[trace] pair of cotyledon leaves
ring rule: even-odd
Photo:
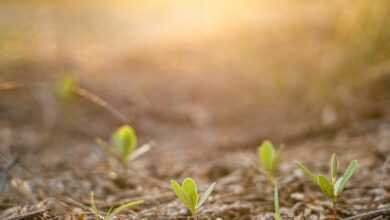
[[[306,176],[315,184],[318,185],[325,195],[334,200],[335,200],[342,191],[349,180],[357,169],[358,168],[358,164],[356,160],[351,161],[349,165],[342,176],[337,179],[338,162],[334,153],[330,160],[329,179],[322,175],[316,175],[300,162],[296,162]]]
[[[118,151],[123,161],[127,162],[128,161],[130,156],[135,150],[137,146],[137,137],[133,128],[127,125],[124,125],[115,131],[112,137],[112,138],[114,145]]]
[[[137,143],[138,143],[136,134],[134,129],[128,125],[123,125],[115,131],[112,135],[112,146],[108,143],[99,138],[98,137],[96,141],[99,146],[107,153],[113,156],[121,161],[125,165],[146,153],[151,149],[152,143],[145,144],[140,147],[137,147]]]
[[[276,151],[273,145],[270,141],[264,141],[258,149],[259,157],[261,165],[266,172],[269,178],[273,178],[277,170],[279,159],[280,154],[280,150]]]
[[[194,180],[190,178],[185,178],[183,181],[182,185],[181,185],[174,180],[171,180],[171,186],[180,202],[184,204],[190,211],[193,215],[196,214],[197,210],[204,204],[214,189],[215,183],[211,184],[204,194],[200,197],[198,193],[197,186]]]

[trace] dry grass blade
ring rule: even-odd
[[[95,94],[85,89],[79,87],[76,89],[76,93],[80,96],[90,101],[95,104],[100,106],[108,111],[120,121],[124,123],[126,123],[130,120],[128,118],[111,105],[103,99]]]
[[[350,217],[342,219],[343,220],[353,220],[362,219],[360,220],[368,219],[372,219],[377,217],[380,216],[390,217],[390,208],[383,208],[385,209],[380,209],[360,214]]]

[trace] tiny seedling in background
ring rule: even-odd
[[[204,194],[200,198],[197,190],[197,186],[194,180],[190,178],[185,178],[181,186],[175,180],[171,180],[171,186],[180,202],[184,204],[190,211],[193,216],[195,216],[198,210],[206,201],[214,189],[215,183],[211,184]]]
[[[59,99],[65,103],[71,103],[74,98],[76,94],[76,91],[78,87],[77,83],[70,75],[66,75],[58,81],[56,87],[56,94]]]
[[[134,201],[123,204],[116,208],[111,207],[106,213],[104,216],[100,214],[100,212],[97,208],[95,203],[94,194],[92,191],[91,196],[90,202],[91,204],[91,211],[94,213],[95,217],[96,220],[112,220],[116,217],[115,216],[124,211],[127,209],[133,208],[138,205],[143,204],[144,201],[142,200]]]
[[[264,141],[258,149],[260,164],[265,172],[270,182],[273,183],[278,167],[279,160],[280,150],[276,151],[273,145],[270,141]]]
[[[86,89],[82,88],[79,84],[70,74],[65,75],[56,82],[55,89],[55,94],[57,99],[62,102],[65,106],[70,105],[74,101],[75,97],[80,97],[90,102],[91,103],[101,107],[111,114],[116,118],[121,121],[128,121],[128,118],[119,111],[113,106],[102,98],[93,92]]]
[[[104,150],[117,158],[126,166],[127,166],[129,162],[137,158],[145,153],[150,150],[150,146],[151,145],[147,144],[137,149],[137,144],[138,142],[136,134],[134,129],[128,125],[123,125],[115,131],[112,135],[112,147],[110,147],[108,143],[98,138],[97,141],[98,145],[102,147]]]
[[[274,219],[277,220],[282,220],[280,210],[279,196],[278,191],[278,187],[276,183],[275,182],[274,189]]]
[[[308,168],[301,163],[297,162],[298,165],[305,175],[315,184],[319,186],[322,191],[328,198],[332,200],[333,208],[335,207],[337,199],[347,183],[352,176],[356,170],[358,166],[358,164],[356,160],[351,161],[349,165],[342,176],[337,179],[338,162],[335,154],[333,154],[330,160],[329,174],[329,178],[322,175],[316,175],[311,172]]]

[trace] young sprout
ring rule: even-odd
[[[116,149],[124,162],[127,163],[131,154],[134,152],[137,146],[137,137],[133,128],[127,125],[124,125],[116,130],[113,134],[112,137],[113,143]]]
[[[112,147],[109,146],[109,144],[98,138],[97,141],[98,145],[102,147],[104,150],[117,158],[126,166],[128,165],[129,161],[133,160],[138,157],[150,150],[150,145],[148,144],[141,147],[137,149],[137,143],[138,143],[136,134],[134,129],[128,125],[123,125],[115,131],[112,135]]]
[[[278,187],[276,183],[275,182],[274,189],[274,219],[277,220],[282,220],[280,210],[279,200]]]
[[[95,220],[113,220],[115,216],[127,209],[129,209],[141,204],[145,201],[141,200],[135,201],[126,203],[116,208],[111,207],[106,213],[104,216],[101,215],[95,204],[94,195],[93,191],[92,193],[91,191],[91,197],[90,201],[91,205],[91,210],[94,214],[95,216]]]
[[[216,183],[211,184],[204,194],[200,198],[197,190],[197,186],[194,180],[190,178],[185,178],[181,186],[174,180],[171,180],[171,187],[175,193],[180,202],[188,208],[193,216],[195,216],[198,210],[206,201],[212,192]]]
[[[258,151],[260,163],[260,164],[263,168],[270,182],[273,183],[278,167],[279,160],[280,150],[276,151],[274,148],[273,144],[269,141],[265,141],[259,146]]]
[[[70,103],[74,98],[76,94],[76,91],[78,87],[77,83],[70,75],[66,75],[58,81],[56,87],[56,93],[57,97],[65,103]]]
[[[301,163],[297,162],[298,165],[305,175],[315,184],[319,186],[322,191],[328,198],[332,200],[333,208],[335,207],[338,198],[340,194],[343,190],[348,181],[352,176],[358,167],[358,164],[356,160],[351,161],[349,165],[342,176],[337,179],[338,162],[335,153],[331,157],[329,166],[329,178],[322,175],[316,175],[311,172],[308,168]]]
[[[266,140],[259,146],[258,151],[260,163],[267,176],[270,183],[274,185],[274,219],[277,220],[281,220],[280,207],[279,202],[279,198],[277,180],[275,177],[278,169],[279,158],[280,154],[280,148],[277,152],[271,142]]]

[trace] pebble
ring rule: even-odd
[[[304,199],[304,194],[300,193],[293,193],[289,196],[294,200],[299,201],[303,201]]]

